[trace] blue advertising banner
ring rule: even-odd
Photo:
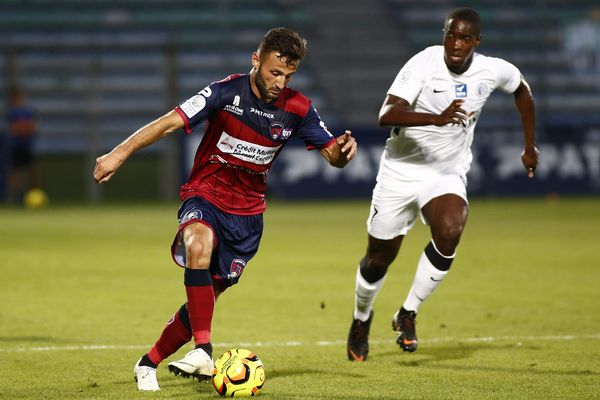
[[[540,151],[540,162],[534,179],[528,179],[520,158],[523,146],[523,135],[520,128],[487,127],[476,130],[472,148],[473,160],[468,177],[468,191],[471,196],[537,195],[562,194],[600,194],[600,126],[557,125],[538,128],[538,147]],[[354,130],[359,146],[358,156],[344,169],[330,167],[317,151],[307,151],[302,141],[290,140],[276,161],[269,175],[269,196],[292,199],[345,198],[369,198],[375,183],[379,162],[389,130],[381,128]],[[193,134],[185,140],[186,168],[189,172],[200,136]],[[331,130],[338,133],[343,130]]]

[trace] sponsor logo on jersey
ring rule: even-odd
[[[234,278],[238,277],[242,274],[244,269],[246,265],[245,261],[241,259],[233,259],[230,266],[230,273],[226,276],[229,278]]]
[[[272,119],[274,118],[274,114],[272,113],[267,113],[257,109],[251,107],[250,110],[251,113],[254,113],[260,116]]]
[[[192,118],[201,111],[203,110],[206,105],[206,99],[212,95],[212,91],[208,85],[201,91],[180,105],[180,109],[185,113],[188,118]]]
[[[244,110],[243,109],[239,107],[240,103],[240,97],[239,95],[235,95],[232,104],[228,104],[224,106],[224,110],[236,115],[240,116],[243,115]]]
[[[223,109],[233,114],[239,115],[239,116],[243,115],[243,109],[236,107],[232,105],[225,105]]]
[[[455,97],[458,98],[466,98],[467,96],[467,84],[462,83],[460,84],[456,84],[455,87]]]
[[[248,142],[234,137],[223,131],[216,147],[223,153],[232,155],[234,157],[247,162],[259,165],[270,164],[281,145],[271,147],[269,146],[262,146],[255,143]]]

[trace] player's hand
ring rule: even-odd
[[[119,167],[123,163],[115,157],[113,153],[108,153],[96,159],[96,163],[93,175],[94,178],[97,183],[103,183],[109,181]]]
[[[536,146],[531,147],[526,147],[521,154],[521,158],[522,162],[525,167],[527,174],[529,178],[534,178],[534,171],[535,171],[539,161],[539,152]]]
[[[449,124],[466,126],[469,114],[463,109],[461,107],[465,100],[456,99],[439,115],[435,119],[434,125],[439,126],[443,126]]]
[[[336,138],[336,141],[339,146],[342,153],[345,157],[347,161],[352,160],[355,156],[357,152],[357,143],[355,139],[352,135],[351,131],[345,129],[344,133]]]

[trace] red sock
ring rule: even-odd
[[[188,302],[187,307],[195,345],[210,343],[211,327],[215,301],[213,286],[209,270],[201,270],[185,269],[185,283]]]
[[[172,318],[165,327],[160,337],[148,353],[148,357],[153,363],[158,364],[166,358],[173,354],[186,343],[191,339],[192,335],[190,328],[181,318],[181,312],[185,312],[187,316],[187,311],[184,305]]]

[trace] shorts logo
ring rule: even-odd
[[[467,84],[456,84],[455,87],[455,97],[458,98],[466,98],[467,96]]]
[[[199,210],[193,210],[189,212],[182,218],[181,223],[183,223],[192,220],[197,220],[202,219],[202,212]]]
[[[235,278],[239,277],[242,273],[246,265],[245,261],[241,259],[233,259],[230,266],[230,273],[228,274],[228,278]]]
[[[275,121],[271,123],[270,129],[271,135],[273,139],[278,139],[284,131],[284,127],[283,123],[276,121]]]

